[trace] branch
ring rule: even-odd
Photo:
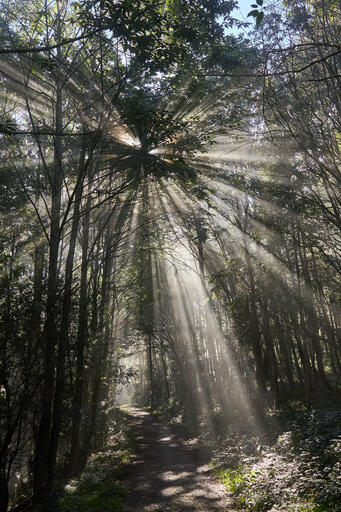
[[[20,131],[4,130],[0,128],[0,134],[9,135],[9,136],[20,135],[30,135],[34,136],[38,135],[57,136],[63,136],[61,137],[70,136],[81,136],[92,135],[96,134],[99,130],[95,130],[88,132],[78,132],[74,133],[70,132],[64,132],[60,133],[47,131]]]
[[[337,48],[339,49],[335,51],[318,59],[312,61],[305,65],[300,68],[290,70],[274,72],[266,72],[265,69],[263,73],[255,74],[242,74],[244,73],[238,74],[231,73],[213,74],[198,74],[198,76],[203,76],[226,77],[241,77],[260,78],[264,78],[272,76],[277,76],[295,74],[301,73],[303,71],[314,65],[322,62],[328,59],[341,53],[341,48]]]
[[[8,48],[0,49],[0,55],[7,54],[21,54],[30,53],[47,52],[75,42],[89,38],[101,32],[101,31],[110,29],[110,25],[106,27],[102,27],[97,29],[73,38],[65,39],[58,43],[52,45],[48,45],[36,47],[26,48]]]

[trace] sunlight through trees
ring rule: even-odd
[[[78,474],[90,456],[103,446],[110,430],[110,415],[118,403],[128,402],[179,420],[196,434],[204,422],[212,434],[218,436],[217,420],[229,425],[251,421],[262,430],[266,414],[293,399],[311,401],[317,397],[339,396],[341,371],[340,264],[341,65],[340,4],[331,0],[260,2],[246,38],[235,33],[246,24],[234,19],[235,0],[143,0],[59,0],[28,2],[1,0],[0,27],[1,106],[0,111],[0,284],[0,512],[20,504],[45,507],[58,480]]]

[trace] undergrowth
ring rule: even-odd
[[[104,451],[91,456],[85,469],[77,479],[70,480],[65,486],[63,495],[59,501],[59,506],[60,512],[119,512],[123,509],[122,500],[124,492],[118,481],[119,473],[119,469],[122,464],[129,456],[125,451],[119,450],[109,445]]]
[[[31,499],[24,489],[14,505],[13,511],[17,509],[33,512],[122,512],[125,492],[121,482],[124,475],[123,467],[132,459],[134,450],[132,439],[129,430],[129,412],[116,409],[111,413],[110,424],[106,432],[105,441],[101,449],[90,455],[84,468],[77,477],[67,480],[62,477],[62,470],[53,490],[44,504],[34,506],[30,505]]]
[[[91,455],[84,470],[77,479],[70,480],[64,487],[64,491],[62,496],[59,500],[59,508],[60,512],[121,512],[123,509],[123,500],[125,492],[120,483],[123,466],[130,461],[133,455],[133,449],[127,429],[124,424],[124,415],[121,414],[117,425],[114,424],[111,432],[109,433],[107,442],[103,450]]]
[[[233,426],[215,451],[211,464],[237,505],[243,510],[253,512],[341,512],[341,409],[335,407],[327,409],[323,407],[311,408],[297,402],[284,409],[277,411],[267,418],[267,427],[263,431]]]
[[[32,505],[31,486],[28,482],[21,486],[16,493],[15,500],[11,504],[10,510],[24,512],[119,512],[123,511],[123,505],[126,492],[124,486],[126,475],[126,466],[133,460],[136,447],[136,437],[134,424],[131,420],[131,414],[126,410],[113,407],[108,418],[108,423],[103,436],[103,446],[90,455],[84,468],[76,477],[66,480],[63,476],[63,462],[61,461],[58,478],[54,487],[44,504]]]

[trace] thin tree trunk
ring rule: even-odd
[[[87,341],[87,316],[88,306],[87,283],[88,260],[89,240],[90,202],[90,197],[89,195],[85,208],[85,213],[83,223],[81,276],[80,281],[79,313],[78,322],[77,342],[76,347],[76,373],[74,391],[72,405],[71,447],[69,462],[69,470],[72,475],[80,469],[79,461],[80,457],[80,438],[81,416],[84,387],[84,354]]]
[[[46,314],[46,320],[44,330],[44,361],[43,384],[41,406],[41,414],[35,454],[33,480],[34,502],[39,503],[45,500],[49,492],[49,444],[52,415],[52,406],[55,381],[54,375],[55,371],[55,349],[57,342],[57,327],[56,322],[57,312],[58,262],[58,254],[60,242],[60,225],[61,195],[63,174],[62,167],[62,139],[61,135],[56,135],[54,139],[54,164],[51,188],[52,201],[51,214],[49,260]],[[62,77],[56,77],[56,133],[61,134],[63,127],[62,92]],[[58,60],[61,56],[61,50],[58,48]]]
[[[62,417],[62,407],[64,395],[65,383],[65,359],[67,346],[70,321],[72,292],[73,265],[78,231],[80,218],[80,207],[83,190],[83,186],[84,172],[83,168],[84,164],[84,156],[82,156],[82,162],[80,166],[81,175],[77,184],[71,232],[69,243],[69,248],[66,262],[65,275],[64,294],[62,308],[61,324],[58,339],[57,368],[53,412],[53,418],[50,438],[49,453],[49,485],[51,486],[55,476],[56,460]]]
[[[9,494],[7,478],[5,472],[5,471],[2,467],[0,470],[0,512],[7,512],[8,508],[9,500]]]

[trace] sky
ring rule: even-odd
[[[256,0],[238,0],[238,8],[233,10],[232,12],[232,16],[242,21],[250,22],[253,26],[255,23],[255,21],[253,17],[247,18],[247,14],[252,10],[251,4],[257,3],[254,1]],[[247,29],[239,29],[239,30],[234,28],[233,30],[232,28],[232,33],[236,35],[243,31],[246,36],[245,31],[249,30]]]
[[[234,16],[245,21],[247,20],[247,16],[248,12],[252,11],[251,4],[257,3],[255,1],[251,0],[238,0],[238,4],[239,8],[234,10],[233,13]],[[249,17],[248,21],[250,21]]]

